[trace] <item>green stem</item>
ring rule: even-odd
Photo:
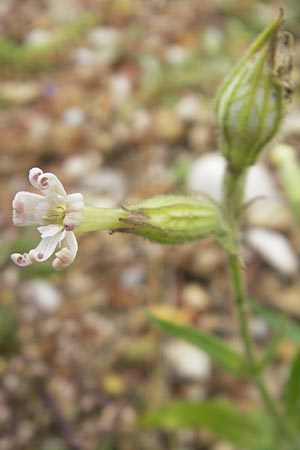
[[[245,354],[247,358],[249,373],[259,392],[264,403],[266,409],[277,429],[281,431],[282,435],[289,436],[289,431],[286,427],[284,420],[279,410],[275,401],[269,392],[261,376],[257,371],[257,366],[253,343],[249,327],[248,312],[248,295],[245,282],[239,243],[239,216],[241,209],[246,171],[238,174],[234,173],[227,167],[224,183],[224,215],[230,235],[230,239],[233,244],[226,249],[228,256],[235,301],[238,314],[240,329],[244,347]]]

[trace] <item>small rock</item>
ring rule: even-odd
[[[58,309],[62,302],[62,295],[60,291],[52,284],[45,280],[33,280],[25,283],[22,289],[21,294],[21,298],[24,300],[30,300],[36,303],[43,311],[48,312],[52,312]]]
[[[184,303],[196,309],[201,311],[205,309],[209,306],[210,302],[210,298],[205,289],[202,288],[202,287],[195,283],[189,283],[184,286],[184,287],[182,291],[182,299]]]
[[[194,121],[198,118],[199,114],[199,102],[196,96],[192,95],[187,95],[184,97],[177,103],[175,107],[175,111],[179,117],[183,120],[188,121]]]
[[[121,272],[120,277],[120,283],[124,289],[136,289],[142,285],[146,278],[146,272],[145,268],[140,265],[134,265],[127,267]]]
[[[283,235],[277,232],[261,228],[254,228],[246,232],[246,239],[250,246],[259,253],[261,257],[275,269],[284,275],[295,276],[299,269],[298,259],[296,254],[289,242]]]
[[[109,81],[109,87],[112,98],[112,102],[116,105],[120,105],[124,103],[130,94],[131,92],[131,84],[130,79],[126,76],[122,74],[116,74],[112,76],[111,77]]]
[[[300,319],[300,304],[299,300],[300,296],[300,287],[296,284],[293,285],[275,292],[272,295],[272,302],[280,308],[289,313]]]
[[[21,105],[33,102],[33,101],[37,100],[41,93],[40,87],[37,83],[33,82],[25,82],[10,81],[6,82],[0,84],[0,96],[3,100]]]
[[[107,168],[103,168],[100,170],[95,170],[84,175],[80,181],[83,188],[88,190],[92,193],[97,193],[108,194],[109,196],[119,200],[119,199],[123,199],[124,193],[126,192],[127,184],[124,176],[121,171]]]
[[[179,45],[174,45],[167,47],[165,55],[165,57],[166,61],[172,64],[177,65],[183,64],[188,57],[189,53],[186,48],[183,47]]]
[[[85,47],[79,47],[75,49],[74,49],[72,57],[74,62],[79,66],[86,67],[90,67],[96,65],[99,61],[97,54],[95,50]]]
[[[163,350],[164,356],[170,365],[171,369],[175,371],[176,375],[185,379],[205,381],[211,374],[211,370],[212,370],[210,358],[205,353],[191,345],[184,342],[173,340],[166,344]]]
[[[89,32],[87,37],[88,41],[96,47],[99,48],[106,48],[114,46],[120,42],[120,33],[116,28],[110,27],[98,27],[93,29]]]
[[[52,33],[47,30],[39,28],[31,30],[27,35],[26,38],[26,43],[31,45],[38,46],[42,46],[48,44],[53,38]]]
[[[85,176],[92,171],[101,164],[101,157],[98,152],[94,151],[95,152],[90,152],[86,154],[80,155],[73,155],[67,158],[63,164],[63,170],[62,168],[63,173],[72,178],[78,179],[81,176]]]
[[[85,119],[85,115],[84,111],[80,108],[76,107],[71,107],[62,112],[62,121],[67,125],[71,127],[75,127],[79,126],[83,123]]]
[[[172,142],[180,138],[183,132],[183,125],[176,113],[168,109],[160,108],[156,113],[154,117],[154,129],[156,133],[158,138],[165,140],[169,142]]]
[[[261,317],[253,317],[252,319],[251,317],[250,327],[251,333],[253,336],[253,338],[259,341],[264,340],[268,337],[269,329],[268,325],[265,320]]]
[[[226,165],[224,157],[220,154],[215,152],[213,153],[204,155],[197,159],[195,161],[187,177],[187,189],[191,192],[195,192],[204,193],[212,197],[217,200],[221,200],[222,187],[222,183]]]
[[[222,187],[226,164],[225,158],[220,154],[216,152],[215,153],[207,154],[200,157],[195,161],[186,181],[188,190],[194,192],[202,192],[220,201],[222,196]],[[245,189],[245,201],[249,201],[261,197],[265,197],[275,199],[279,199],[279,194],[274,181],[267,169],[262,163],[259,163],[249,169],[249,173],[247,179]]]

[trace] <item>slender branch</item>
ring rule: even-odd
[[[235,302],[238,314],[240,329],[244,347],[245,354],[247,358],[249,373],[258,390],[263,401],[266,409],[277,428],[285,437],[289,436],[289,431],[274,399],[270,394],[261,376],[257,371],[256,358],[249,326],[248,313],[248,297],[241,257],[239,242],[239,218],[242,202],[246,172],[237,174],[232,173],[229,167],[227,169],[224,181],[224,215],[229,232],[229,237],[233,244],[226,249],[228,257],[231,275],[232,286],[234,291]]]

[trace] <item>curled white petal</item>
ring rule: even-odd
[[[61,270],[69,266],[74,260],[76,256],[76,254],[74,255],[70,250],[65,247],[59,251],[55,253],[56,258],[54,260],[52,264],[52,267],[56,270]]]
[[[59,179],[53,174],[51,173],[42,173],[38,178],[38,189],[39,189],[46,195],[44,196],[55,197],[61,199],[65,199],[67,195],[63,186]]]
[[[29,175],[29,180],[33,187],[39,189],[39,186],[38,179],[43,173],[43,171],[39,168],[35,167],[31,169],[30,168]]]
[[[84,202],[82,194],[78,193],[74,193],[67,196],[66,203],[65,207],[66,215],[64,219],[63,224],[66,230],[70,231],[81,224],[84,216]]]
[[[39,225],[43,223],[43,217],[46,214],[49,207],[49,204],[45,197],[33,193],[21,191],[16,194],[12,203],[13,209],[13,221],[14,225],[18,226],[35,225]]]
[[[71,264],[74,260],[77,254],[78,246],[76,238],[73,232],[66,232],[65,238],[62,242],[63,248],[56,253],[55,254],[56,257],[52,263],[52,267],[56,270],[61,270],[65,268]]]
[[[17,265],[21,267],[25,267],[30,265],[33,262],[30,258],[28,253],[26,253],[22,255],[19,253],[15,253],[11,255],[11,257],[12,261]]]

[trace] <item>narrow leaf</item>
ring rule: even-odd
[[[232,405],[226,403],[216,402],[203,402],[199,403],[193,402],[175,402],[154,411],[148,413],[141,419],[141,425],[147,427],[156,427],[168,430],[176,430],[188,427],[203,427],[209,430],[217,437],[226,440],[230,442],[239,448],[247,449],[258,448],[263,449],[270,441],[269,427],[265,427],[251,415],[243,413]]]
[[[245,367],[246,365],[242,356],[233,350],[217,337],[185,325],[181,325],[168,321],[160,319],[160,318],[152,313],[148,313],[152,322],[165,332],[175,337],[183,340],[195,346],[209,354],[213,360],[217,362],[223,368],[239,376],[246,376]]]
[[[287,382],[285,387],[284,400],[285,405],[286,413],[291,416],[295,415],[296,411],[300,404],[300,350],[296,355],[293,361]]]

